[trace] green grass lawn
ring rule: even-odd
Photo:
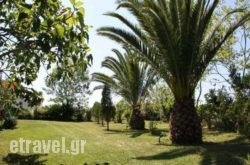
[[[136,131],[126,130],[126,124],[119,124],[111,123],[110,126],[111,131],[106,131],[106,128],[99,125],[93,122],[84,122],[80,123],[66,122],[19,120],[17,129],[0,131],[0,164],[27,165],[81,165],[86,164],[91,165],[102,164],[119,165],[117,164],[152,165],[219,165],[237,165],[250,164],[250,145],[245,138],[236,134],[232,133],[205,132],[203,138],[206,143],[199,146],[182,146],[172,145],[168,139],[168,132],[166,137],[162,138],[163,144],[158,144],[158,136],[153,136],[147,131]],[[59,153],[39,154],[30,153],[30,154],[11,154],[9,145],[11,140],[18,140],[22,138],[26,140],[61,140],[64,136],[66,140],[66,148],[70,150],[70,140],[86,140],[86,144],[84,146],[84,153],[76,155]],[[167,131],[167,123],[161,123],[156,126],[164,131]]]

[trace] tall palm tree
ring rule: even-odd
[[[112,57],[108,57],[102,62],[102,66],[109,69],[113,72],[113,76],[109,76],[102,73],[93,73],[93,80],[101,82],[110,86],[115,92],[121,96],[131,105],[132,109],[132,113],[130,121],[130,125],[132,129],[144,129],[145,124],[143,119],[140,113],[139,107],[142,101],[144,100],[148,93],[148,89],[155,83],[156,77],[155,72],[152,72],[149,66],[144,63],[140,62],[137,57],[136,53],[124,47],[125,53],[123,54],[119,51],[115,49],[112,51],[116,54],[117,58]]]
[[[136,18],[137,24],[128,19],[124,16],[118,13],[114,12],[107,13],[107,15],[116,18],[127,26],[129,30],[109,26],[98,29],[98,33],[122,44],[139,53],[142,60],[146,61],[153,68],[157,71],[166,82],[174,95],[175,101],[170,117],[170,130],[172,143],[202,143],[202,131],[200,121],[194,105],[194,92],[198,82],[202,76],[206,68],[223,44],[234,31],[250,19],[250,13],[242,9],[233,10],[220,20],[214,20],[215,11],[219,4],[219,0],[128,0],[118,0],[118,8],[125,8]],[[224,25],[224,20],[240,12],[244,13],[236,19],[230,24]],[[224,29],[220,31],[222,24]]]

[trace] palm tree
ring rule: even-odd
[[[127,26],[129,30],[109,26],[98,29],[98,33],[132,49],[140,55],[142,60],[146,61],[153,69],[155,69],[166,82],[170,88],[174,96],[175,100],[170,117],[170,127],[171,139],[173,143],[202,143],[202,131],[200,121],[194,105],[194,92],[196,86],[210,62],[231,34],[239,27],[250,19],[250,13],[242,9],[233,10],[220,20],[214,20],[215,11],[219,4],[219,0],[153,0],[118,0],[118,8],[125,8],[136,18],[137,24],[129,20],[124,16],[118,13],[113,12],[107,13],[107,15],[116,18]],[[224,20],[232,16],[236,16],[237,13],[244,13],[238,19],[234,19],[232,23],[228,24],[224,24]],[[222,24],[224,29],[220,31]]]
[[[154,84],[156,79],[155,72],[152,72],[149,66],[144,63],[140,62],[137,57],[136,53],[124,47],[125,53],[123,54],[119,51],[115,49],[112,51],[116,54],[117,58],[112,57],[108,57],[103,61],[102,66],[107,68],[113,72],[113,76],[109,76],[102,73],[93,73],[93,80],[101,82],[110,86],[115,92],[121,96],[131,105],[132,109],[132,113],[130,121],[130,125],[132,129],[144,129],[145,125],[144,120],[140,112],[140,103],[144,100],[148,93],[148,89]]]

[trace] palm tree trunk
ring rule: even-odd
[[[136,105],[137,106],[133,106],[132,114],[130,120],[130,125],[131,129],[141,130],[145,129],[145,122],[140,110],[140,106]]]
[[[101,120],[101,125],[104,126],[104,120],[102,115]]]
[[[182,100],[183,101],[175,101],[173,108],[173,110],[170,115],[170,130],[171,136],[170,134],[170,139],[173,143],[182,144],[198,144],[202,142],[202,133],[201,122],[194,105],[194,101],[191,96],[191,98],[187,98]]]

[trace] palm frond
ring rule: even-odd
[[[112,57],[106,57],[102,64],[102,66],[112,71],[114,75],[110,76],[100,73],[93,73],[93,80],[107,84],[109,84],[114,91],[118,94],[122,96],[128,102],[132,105],[137,104],[144,100],[148,93],[147,91],[150,86],[154,84],[156,79],[156,75],[149,66],[142,62],[138,58],[138,54],[134,51],[124,46],[125,53],[123,54],[119,51],[115,49],[112,49],[116,56],[116,58]]]
[[[215,56],[217,52],[230,35],[232,35],[234,31],[250,19],[250,14],[244,9],[237,9],[230,12],[224,17],[227,18],[242,11],[242,15],[232,24],[225,28],[225,32],[219,32],[219,28],[224,21],[222,17],[218,25],[212,28],[211,24],[214,23],[214,15],[219,3],[219,0],[210,1],[205,0],[124,0],[119,0],[117,9],[121,8],[126,9],[133,15],[136,20],[136,24],[133,23],[120,14],[114,13],[106,14],[118,20],[128,27],[128,30],[112,27],[103,27],[98,30],[98,34],[108,37],[129,48],[135,52],[140,56],[140,59],[148,64],[166,81],[177,100],[193,95],[196,86],[198,82],[210,61]]]

